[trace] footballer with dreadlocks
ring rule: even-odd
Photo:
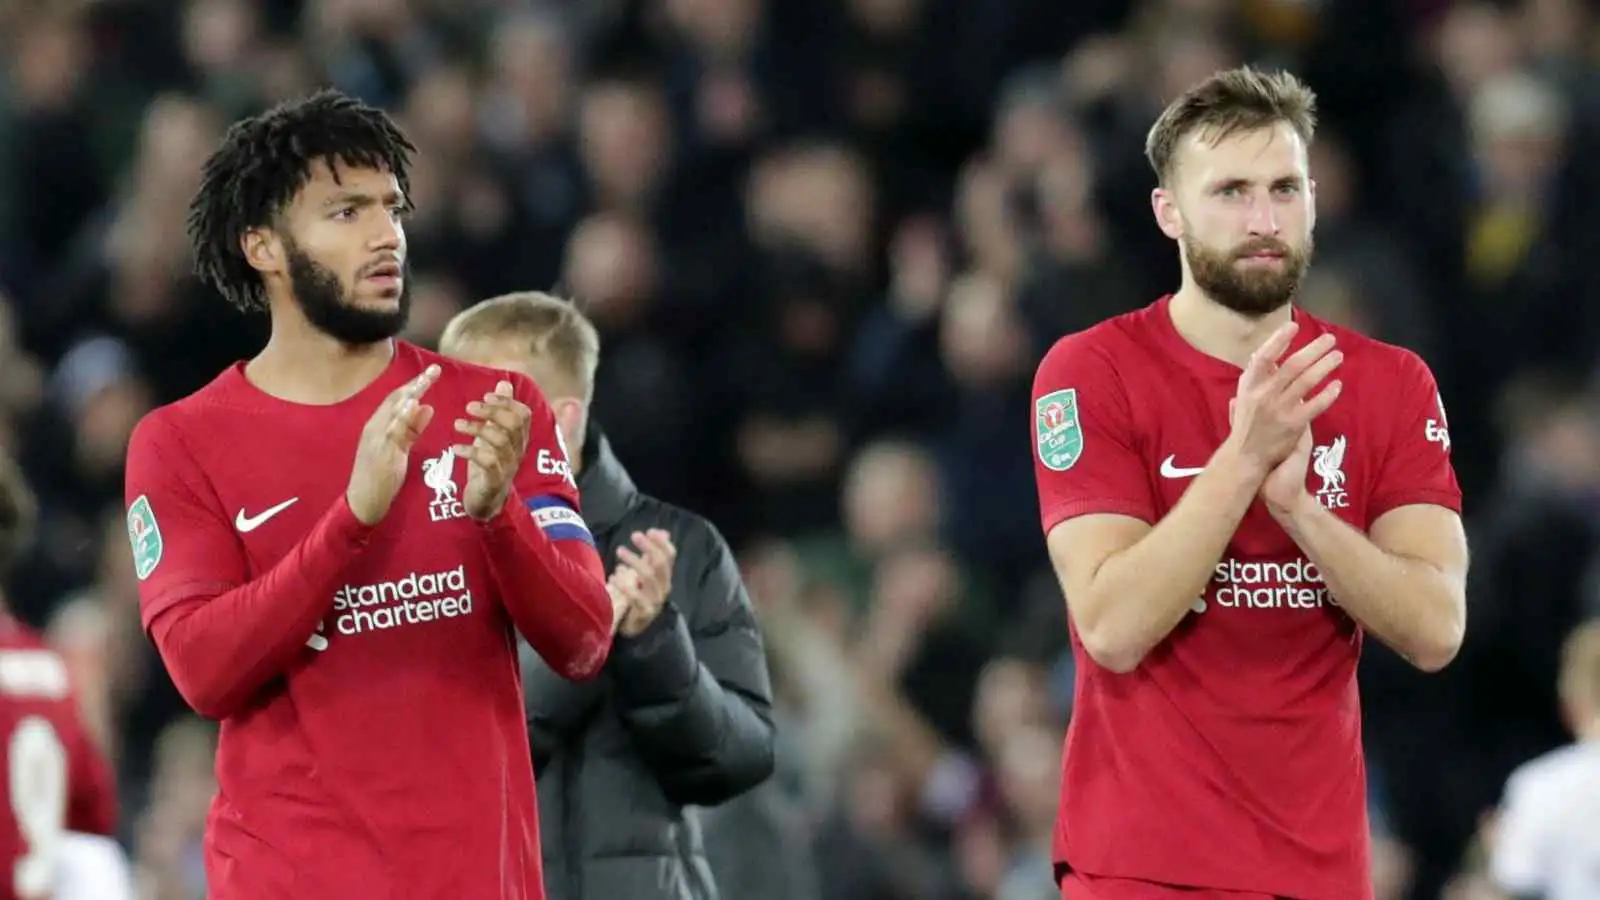
[[[407,173],[413,147],[383,112],[326,90],[235,124],[206,164],[188,222],[200,276],[233,305],[270,316],[270,339],[255,358],[231,366],[194,394],[149,414],[134,431],[126,469],[127,528],[139,583],[142,621],[179,690],[196,712],[222,722],[216,767],[219,789],[208,818],[205,857],[210,900],[539,900],[542,896],[534,790],[512,628],[566,678],[591,678],[607,658],[614,609],[549,408],[526,377],[454,361],[397,339],[406,321]]]

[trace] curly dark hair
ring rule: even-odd
[[[415,148],[385,112],[329,88],[301,99],[285,102],[261,114],[235,123],[205,164],[201,185],[188,210],[187,229],[194,251],[196,274],[242,311],[267,309],[264,284],[243,255],[239,239],[250,229],[271,225],[310,178],[314,162],[386,170],[394,175],[403,194],[409,194],[409,165]]]

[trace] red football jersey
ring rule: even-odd
[[[1090,875],[1288,896],[1303,900],[1354,900],[1371,897],[1365,776],[1356,675],[1362,631],[1332,600],[1319,574],[1258,500],[1245,517],[1190,615],[1131,672],[1118,675],[1095,664],[1072,631],[1078,676],[1063,765],[1063,793],[1055,847],[1057,862]],[[1154,524],[1167,514],[1229,433],[1228,410],[1241,370],[1195,349],[1178,334],[1166,299],[1057,342],[1040,365],[1034,385],[1037,480],[1045,534],[1067,518],[1096,513],[1122,514]],[[1460,494],[1450,463],[1448,434],[1434,378],[1418,356],[1296,311],[1295,349],[1331,330],[1345,354],[1342,397],[1312,425],[1316,448],[1307,475],[1309,488],[1326,507],[1363,532],[1382,514],[1406,504],[1435,504],[1459,512]]]
[[[531,381],[398,343],[394,363],[368,387],[336,405],[310,406],[278,400],[250,385],[239,363],[194,395],[150,414],[135,432],[128,463],[129,524],[147,629],[170,607],[209,590],[213,595],[261,579],[342,504],[362,427],[386,395],[437,363],[443,372],[423,399],[436,413],[412,450],[404,485],[361,553],[341,564],[340,584],[327,594],[323,623],[305,635],[290,664],[237,710],[223,713],[216,769],[219,791],[209,815],[205,851],[210,899],[535,900],[543,896],[534,787],[512,622],[491,574],[481,527],[462,508],[468,466],[449,447],[467,441],[451,424],[502,379],[514,380],[517,398],[534,410],[529,447],[515,487],[552,540],[586,538],[572,474],[551,413]]]
[[[117,818],[117,801],[112,770],[85,730],[64,662],[33,633],[9,617],[0,615],[0,753],[7,775],[0,782],[4,804],[0,816],[0,859],[5,861],[6,871],[0,874],[0,900],[47,900],[53,896],[57,875],[57,850],[66,831],[113,836]]]

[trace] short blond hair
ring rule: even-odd
[[[1146,136],[1146,157],[1161,183],[1166,185],[1171,177],[1178,145],[1190,134],[1201,131],[1209,141],[1217,142],[1237,133],[1254,131],[1282,123],[1288,123],[1309,147],[1314,136],[1316,125],[1316,96],[1311,87],[1289,72],[1265,73],[1246,66],[1218,72],[1188,90],[1168,105]]]
[[[517,292],[484,300],[457,314],[447,325],[440,339],[440,352],[454,356],[470,345],[492,341],[509,341],[526,353],[531,361],[552,366],[558,375],[568,378],[586,402],[592,398],[600,351],[600,339],[594,324],[570,301],[542,292]]]

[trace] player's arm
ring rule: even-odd
[[[486,554],[503,603],[516,628],[551,667],[566,679],[584,680],[597,674],[607,658],[613,634],[614,616],[601,561],[581,513],[577,490],[552,411],[529,379],[512,373],[514,395],[531,413],[526,451],[502,512],[486,522]]]
[[[1326,509],[1306,490],[1288,510],[1274,510],[1274,515],[1320,571],[1334,599],[1362,627],[1420,669],[1434,673],[1453,660],[1464,638],[1466,611],[1465,591],[1469,554],[1460,511],[1460,492],[1449,460],[1449,441],[1437,388],[1425,365],[1413,354],[1405,354],[1396,419],[1371,503],[1373,519],[1366,535]]]
[[[247,561],[231,522],[178,433],[157,414],[143,420],[131,438],[126,467],[128,523],[140,590],[142,620],[179,692],[196,711],[215,720],[233,715],[294,659],[330,608],[341,575],[351,558],[366,548],[372,530],[357,519],[342,494],[277,565],[254,580],[248,580]]]
[[[1102,667],[1121,673],[1130,671],[1180,623],[1203,591],[1253,498],[1261,476],[1226,445],[1215,453],[1177,504],[1153,527],[1143,518],[1122,514],[1085,514],[1061,521],[1047,534],[1048,551],[1085,651]]]
[[[1035,468],[1048,549],[1075,628],[1086,651],[1100,666],[1115,672],[1129,672],[1177,626],[1204,588],[1255,495],[1263,475],[1227,443],[1215,453],[1178,503],[1158,523],[1150,469],[1120,380],[1103,351],[1079,335],[1058,342],[1039,367],[1034,386],[1036,429]],[[1078,435],[1060,432],[1048,436],[1039,416],[1064,414],[1046,408],[1060,403],[1068,390]],[[1082,441],[1076,453],[1053,452],[1046,442],[1053,438]]]
[[[775,730],[771,712],[771,691],[762,639],[736,561],[722,536],[708,521],[688,517],[677,530],[683,545],[680,564],[673,566],[668,600],[654,621],[635,637],[618,636],[608,668],[615,679],[618,711],[640,754],[669,799],[680,804],[715,805],[747,791],[771,776],[775,763]],[[694,597],[695,621],[690,623],[670,599]]]

